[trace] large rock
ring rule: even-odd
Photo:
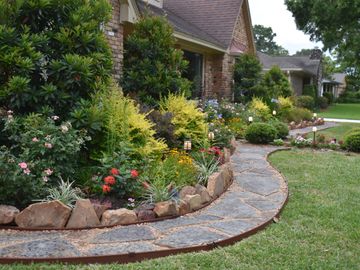
[[[119,225],[123,225],[137,222],[138,220],[135,211],[122,208],[123,209],[112,210],[108,210],[103,213],[102,217],[101,224],[105,226]]]
[[[15,221],[18,226],[22,228],[64,228],[70,216],[71,212],[71,208],[57,200],[55,201],[36,203],[29,206],[21,212],[15,217]]]
[[[15,218],[16,215],[20,212],[16,207],[12,206],[4,205],[0,205],[0,224],[8,224],[13,222]]]
[[[227,148],[225,148],[223,149],[224,153],[224,162],[226,163],[230,162],[231,154],[231,150]]]
[[[195,195],[196,193],[196,189],[192,186],[186,186],[182,188],[179,194],[180,199],[184,199],[187,195]]]
[[[160,202],[155,204],[154,213],[159,217],[169,216],[173,216],[178,215],[176,204],[174,201],[167,201],[163,202]]]
[[[96,203],[92,202],[92,205],[99,220],[101,220],[101,218],[104,212],[110,208],[110,206],[104,204]]]
[[[227,189],[231,184],[233,180],[233,172],[232,167],[230,163],[226,163],[228,164],[225,164],[220,167],[220,171],[222,175],[222,177],[224,181],[225,186],[224,189]]]
[[[177,210],[179,214],[180,215],[184,215],[190,212],[191,212],[190,205],[187,201],[181,200],[179,204],[178,203],[178,208]]]
[[[186,195],[184,199],[185,202],[188,202],[189,205],[191,210],[193,211],[198,209],[200,208],[202,204],[201,200],[201,196],[198,194],[194,194],[196,195]]]
[[[146,209],[137,211],[137,216],[139,221],[147,221],[156,219],[156,215],[153,210],[144,210]]]
[[[225,181],[224,181],[222,172],[220,171],[221,172],[217,172],[211,175],[208,180],[207,190],[210,196],[213,198],[219,197],[223,192],[225,189]]]
[[[71,215],[69,220],[66,226],[68,228],[86,228],[95,227],[100,225],[100,221],[98,217],[90,200],[86,199],[80,199],[82,200],[77,200],[77,201]]]
[[[211,201],[211,196],[209,194],[208,190],[203,186],[198,184],[195,186],[196,190],[196,194],[200,195],[201,199],[201,203],[204,204],[205,204]]]

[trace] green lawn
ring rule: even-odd
[[[340,270],[360,269],[360,259],[359,255],[360,243],[360,155],[348,154],[337,152],[314,152],[310,150],[294,150],[285,152],[279,152],[271,156],[270,161],[288,178],[290,191],[290,200],[283,213],[279,223],[270,225],[267,229],[233,246],[223,248],[208,252],[186,254],[126,265],[117,265],[65,266],[58,265],[8,266],[0,266],[0,269],[95,269],[165,269],[277,269],[313,269]]]
[[[335,138],[339,141],[343,141],[344,139],[345,134],[349,131],[355,128],[360,128],[360,124],[346,123],[342,123],[337,126],[332,128],[331,128],[319,131],[316,133],[325,135],[327,141]],[[314,136],[312,134],[308,134],[308,137],[311,138]]]
[[[331,106],[330,106],[327,110],[319,113],[318,115],[321,117],[328,118],[349,119],[360,120],[360,104],[335,104]]]

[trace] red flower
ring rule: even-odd
[[[116,181],[114,177],[112,176],[108,176],[104,178],[104,180],[105,184],[110,185],[114,185]]]
[[[131,170],[131,172],[130,173],[132,178],[137,178],[139,174],[137,170]]]
[[[110,174],[115,175],[119,175],[120,174],[118,169],[114,168],[113,167],[110,171]]]
[[[111,187],[107,185],[103,185],[102,187],[103,193],[107,193],[111,191]]]

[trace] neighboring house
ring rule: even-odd
[[[258,57],[263,66],[263,69],[265,72],[269,70],[274,66],[279,66],[282,71],[287,75],[290,82],[296,95],[302,95],[304,88],[309,85],[313,85],[317,88],[318,94],[321,94],[323,76],[322,59],[322,51],[315,48],[310,56],[272,56],[264,54],[265,53],[258,52]]]
[[[332,78],[330,79],[323,79],[322,84],[322,86],[320,94],[322,97],[323,93],[332,93],[335,98],[338,98],[340,94],[341,94],[345,91],[346,87],[346,74],[344,73],[335,73],[330,76]]]
[[[113,7],[113,16],[111,22],[106,26],[105,30],[114,55],[114,70],[116,78],[120,78],[122,69],[123,51],[123,42],[133,29],[133,25],[141,15],[148,11],[152,14],[158,16],[165,16],[174,29],[174,36],[176,40],[176,47],[184,51],[184,56],[189,62],[189,69],[186,76],[193,81],[199,92],[195,94],[200,97],[223,97],[232,98],[233,67],[237,56],[244,53],[256,54],[255,43],[253,37],[252,26],[248,0],[150,0],[146,1],[138,0],[110,0]]]

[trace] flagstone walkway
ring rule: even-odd
[[[281,174],[271,167],[267,160],[267,154],[282,148],[269,146],[261,146],[239,143],[236,151],[231,160],[234,171],[234,181],[229,190],[207,207],[195,213],[173,219],[152,223],[138,225],[122,226],[104,229],[96,229],[77,231],[24,231],[4,230],[0,231],[0,261],[12,258],[44,258],[48,259],[118,255],[132,253],[155,252],[199,246],[219,243],[246,233],[271,221],[279,212],[285,204],[288,194],[287,185]]]

